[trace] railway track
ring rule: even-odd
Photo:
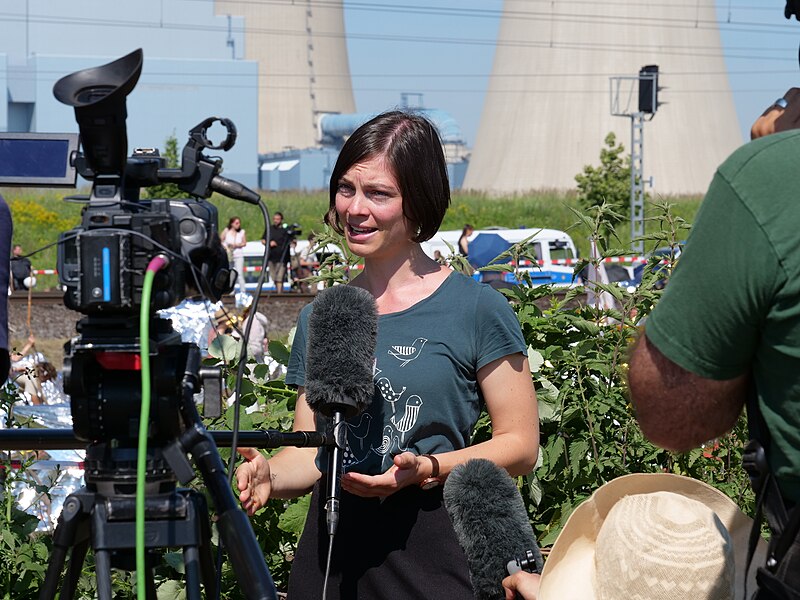
[[[43,291],[39,292],[33,292],[29,295],[24,292],[13,292],[9,297],[9,302],[14,305],[31,303],[33,305],[46,305],[63,303],[63,292],[57,291]],[[311,294],[291,293],[279,294],[273,293],[262,293],[259,302],[261,307],[272,302],[277,301],[284,303],[298,303],[304,305],[311,301],[315,297]],[[227,306],[234,306],[234,300],[232,296],[223,296],[223,303]]]
[[[9,297],[9,325],[11,338],[26,339],[29,330],[34,332],[38,339],[65,339],[75,335],[75,323],[84,316],[80,313],[66,308],[63,303],[63,293],[56,291],[36,292],[29,294],[14,291]],[[278,337],[285,336],[294,325],[301,309],[315,297],[309,294],[289,293],[284,294],[266,293],[260,297],[258,310],[267,316],[270,322],[269,333]],[[227,308],[234,308],[234,300],[232,296],[225,296],[223,302]]]

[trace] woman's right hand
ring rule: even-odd
[[[240,493],[239,498],[243,508],[249,516],[252,516],[265,505],[271,494],[271,473],[268,460],[255,448],[239,448],[238,451],[246,461],[236,469],[237,487]]]

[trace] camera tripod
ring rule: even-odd
[[[139,403],[136,380],[141,375],[129,361],[135,354],[134,336],[125,334],[137,324],[134,318],[121,318],[111,324],[108,318],[86,318],[77,325],[82,335],[72,342],[65,357],[65,380],[72,399],[74,433],[81,439],[104,440],[88,444],[85,465],[86,486],[67,497],[56,527],[52,555],[39,600],[54,599],[68,553],[69,562],[59,598],[73,599],[89,545],[95,554],[98,600],[112,600],[111,568],[134,570],[136,453],[130,432],[137,431],[133,410]],[[239,509],[213,438],[203,426],[192,396],[201,388],[200,350],[193,344],[182,344],[168,321],[156,319],[153,389],[156,396],[150,426],[145,513],[145,533],[148,568],[145,576],[148,600],[157,598],[152,570],[161,548],[183,547],[187,599],[199,600],[201,579],[209,598],[216,594],[216,571],[212,559],[208,513],[204,497],[197,492],[176,488],[176,479],[186,484],[196,476],[188,457],[192,457],[217,510],[219,535],[229,554],[238,581],[246,599],[276,599],[276,592],[261,549],[245,513]]]

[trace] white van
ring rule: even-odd
[[[248,242],[243,249],[245,272],[244,276],[245,282],[245,290],[255,292],[265,252],[265,245],[259,240]],[[341,248],[334,245],[327,245],[324,250],[317,250],[316,254],[318,262],[322,262],[326,256],[332,253],[342,254]],[[292,287],[294,274],[290,266],[287,266],[287,279],[284,283],[284,290],[289,291]],[[263,291],[275,291],[276,287],[274,282],[270,279],[268,271],[262,288]],[[298,254],[308,247],[309,242],[305,239],[297,239],[295,250]]]
[[[536,257],[536,264],[524,260],[517,266],[517,270],[528,273],[533,285],[547,284],[566,285],[573,285],[573,267],[577,260],[577,250],[571,237],[563,231],[551,229],[523,228],[519,229],[488,228],[481,230],[474,230],[467,240],[471,247],[474,243],[483,247],[492,246],[482,243],[489,238],[482,237],[478,243],[478,236],[497,236],[508,245],[519,243],[528,239],[528,253]],[[461,230],[441,230],[432,239],[422,244],[423,251],[435,259],[434,253],[438,250],[444,259],[458,251],[458,240],[461,235]],[[499,278],[508,285],[520,283],[514,273],[478,272],[472,276],[479,281],[492,283]],[[496,252],[483,261],[484,265],[491,259],[502,253],[504,243],[498,243]],[[471,259],[475,254],[470,250]]]

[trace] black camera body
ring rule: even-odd
[[[288,238],[295,238],[302,235],[302,229],[298,223],[293,223],[285,227]]]
[[[85,314],[119,314],[134,311],[140,306],[145,271],[151,258],[160,252],[186,257],[189,262],[173,261],[169,267],[158,272],[155,278],[152,296],[152,308],[157,310],[175,305],[185,297],[187,289],[202,287],[215,299],[230,289],[230,273],[225,253],[221,246],[217,229],[217,208],[208,201],[154,199],[129,205],[117,204],[89,203],[83,211],[81,225],[60,235],[57,268],[60,282],[65,290],[64,302],[67,307]],[[189,264],[198,269],[197,282],[191,274]]]
[[[148,269],[154,274],[147,311],[150,328],[151,387],[154,403],[150,418],[150,436],[157,445],[175,437],[179,431],[185,365],[192,352],[167,321],[154,316],[155,311],[176,305],[188,296],[200,293],[214,302],[233,289],[235,279],[219,236],[217,208],[205,199],[216,192],[257,205],[261,198],[247,187],[221,176],[222,158],[205,156],[204,149],[231,149],[236,139],[236,128],[229,119],[208,118],[190,130],[179,168],[168,168],[156,149],[140,149],[127,156],[126,99],[138,80],[144,60],[141,49],[108,64],[72,73],[57,81],[53,93],[60,102],[73,106],[80,131],[81,152],[73,151],[68,162],[93,185],[89,196],[67,198],[84,202],[80,225],[59,235],[57,267],[66,307],[87,315],[77,323],[78,336],[65,347],[64,370],[65,391],[70,395],[75,436],[98,447],[102,465],[87,475],[87,482],[125,478],[116,459],[105,457],[106,447],[133,447],[138,437],[138,411],[142,398],[137,379],[140,329]],[[140,198],[140,189],[170,182],[191,198]],[[215,122],[224,125],[228,137],[219,145],[212,144],[205,133]]]
[[[220,176],[222,159],[206,157],[202,152],[206,148],[229,150],[237,138],[235,127],[228,119],[208,118],[191,130],[189,140],[183,150],[180,168],[167,168],[156,150],[138,150],[127,157],[126,96],[133,90],[141,72],[143,57],[140,49],[109,64],[67,75],[56,83],[53,93],[59,101],[74,107],[79,128],[83,153],[74,152],[69,160],[83,177],[93,182],[91,196],[79,199],[86,201],[80,226],[61,234],[58,249],[58,271],[67,307],[88,315],[136,315],[140,307],[146,270],[151,259],[161,254],[167,261],[167,266],[158,271],[154,283],[151,308],[155,311],[178,304],[192,288],[216,301],[233,287],[232,273],[219,238],[217,208],[204,199],[215,191],[252,203],[260,201],[258,195],[241,185]],[[140,200],[140,188],[171,182],[195,198]],[[228,130],[223,144],[213,145],[206,136],[207,129],[219,121]]]

